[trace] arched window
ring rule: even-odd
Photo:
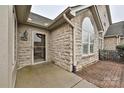
[[[95,35],[94,28],[89,17],[88,17],[84,18],[84,19],[82,23],[82,53],[85,54],[89,54],[94,52],[94,37]]]

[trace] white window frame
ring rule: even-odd
[[[99,37],[99,49],[103,49],[103,38],[101,37]]]
[[[90,36],[91,36],[92,32],[89,31],[86,31],[85,29],[83,29],[83,23],[85,20],[83,20],[83,22],[82,22],[82,56],[90,56],[90,55],[94,55],[95,53],[94,53],[95,31],[93,32],[94,33],[94,40],[93,43],[90,42],[91,40]],[[85,32],[88,32],[88,42],[85,42],[83,41],[83,32],[85,31]],[[88,44],[88,53],[86,54],[83,52],[84,49],[83,49],[84,47],[83,46],[84,44]],[[91,46],[91,44],[93,44],[93,53],[90,52],[90,46]],[[91,19],[89,17],[85,17],[84,19],[88,18],[88,19]],[[91,22],[92,26],[93,26],[92,22]],[[92,21],[90,20],[90,21]],[[93,28],[94,29],[94,27]]]

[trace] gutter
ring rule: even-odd
[[[68,19],[65,13],[64,12],[63,17],[69,25],[73,28],[74,28],[74,26],[72,22]]]
[[[112,24],[112,20],[110,10],[109,5],[106,5],[107,13],[108,14],[108,18],[110,25]]]
[[[124,37],[121,37],[120,35],[120,40],[121,38],[124,39]]]
[[[104,36],[104,38],[116,37],[120,36],[118,35],[107,35],[109,36]]]
[[[76,70],[75,59],[75,36],[74,25],[71,21],[71,19],[70,21],[64,12],[63,17],[68,24],[72,27],[72,55],[73,53],[72,58],[72,72],[74,72],[75,74]]]

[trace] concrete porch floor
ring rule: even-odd
[[[91,83],[90,83],[85,80],[81,80],[83,79],[78,76],[70,72],[66,71],[63,69],[51,63],[43,63],[45,64],[40,64],[32,66],[27,66],[19,70],[18,69],[16,83],[15,87],[18,88],[74,88],[72,87],[77,88],[96,88],[96,86]]]

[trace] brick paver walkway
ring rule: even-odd
[[[76,74],[83,78],[99,87],[108,88],[124,88],[124,64],[112,62],[106,61],[102,61],[98,62],[85,68],[78,72]]]

